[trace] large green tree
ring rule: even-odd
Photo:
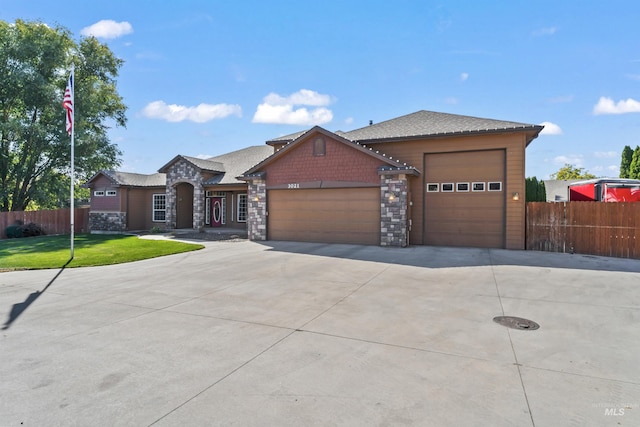
[[[630,146],[626,145],[623,149],[621,156],[620,174],[619,175],[620,178],[629,178],[630,167],[633,155],[633,151]]]
[[[126,107],[116,88],[116,78],[123,61],[115,57],[109,48],[91,36],[76,42],[69,31],[62,27],[51,27],[42,23],[18,20],[14,23],[0,21],[0,211],[13,211],[26,210],[29,206],[50,207],[60,206],[66,184],[68,191],[70,168],[70,139],[65,130],[65,114],[61,103],[71,65],[75,65],[75,170],[78,181],[83,181],[102,168],[113,168],[119,164],[120,150],[108,140],[107,131],[110,125],[126,126]]]
[[[640,146],[637,146],[633,152],[632,159],[629,168],[629,176],[627,177],[634,179],[640,179]]]
[[[567,163],[561,168],[556,172],[550,175],[551,179],[558,180],[584,179],[591,179],[596,178],[596,176],[586,171],[584,168],[575,166]]]

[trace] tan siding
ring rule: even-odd
[[[464,151],[498,149],[506,149],[506,177],[504,185],[505,195],[508,195],[506,206],[506,227],[505,246],[510,249],[524,249],[524,160],[525,138],[524,134],[518,133],[506,134],[484,135],[437,138],[421,140],[392,142],[370,145],[376,150],[415,167],[424,172],[423,158],[425,153]],[[423,177],[411,178],[411,187],[413,207],[412,212],[412,226],[410,241],[414,244],[423,244],[423,222],[424,196]],[[511,199],[511,194],[516,191],[520,193],[520,199],[517,203]]]

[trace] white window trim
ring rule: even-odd
[[[245,223],[247,222],[247,218],[243,219],[240,219],[241,208],[240,204],[242,199],[244,198],[245,202],[245,214],[248,218],[248,195],[245,193],[239,193],[237,199],[237,222],[241,223]]]
[[[164,223],[166,220],[166,193],[155,193],[153,194],[152,195],[152,222],[160,222]],[[155,209],[155,204],[156,196],[160,196],[164,197],[165,207],[164,209]],[[165,214],[165,219],[160,220],[156,220],[155,212],[164,212]]]
[[[439,192],[440,190],[440,184],[438,183],[427,183],[427,192]],[[429,187],[431,186],[435,186],[437,187],[433,190],[432,191]]]
[[[93,192],[93,196],[99,197],[103,197],[105,194],[106,193],[102,190],[96,190]]]
[[[502,182],[488,182],[487,189],[487,191],[493,192],[497,192],[502,191]],[[494,184],[498,184],[499,186],[499,188],[497,189],[491,189],[491,185]]]
[[[469,192],[470,190],[470,186],[469,182],[459,182],[457,183],[456,184],[456,192]],[[464,186],[466,185],[466,189],[462,189],[461,191],[460,187],[461,185]]]
[[[471,191],[474,192],[484,192],[486,188],[486,186],[485,182],[473,182],[472,184]],[[481,185],[482,188],[480,189],[475,189],[476,185]]]
[[[450,182],[446,182],[448,183],[442,183],[441,186],[441,192],[454,192],[455,188],[455,184]],[[449,190],[447,190],[443,187],[446,185],[450,185],[451,187],[451,189]]]

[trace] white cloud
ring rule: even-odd
[[[640,81],[640,74],[626,74],[627,78],[632,79],[630,80]]]
[[[594,157],[599,158],[614,158],[618,156],[618,153],[615,151],[608,151],[606,152],[596,152],[594,153]]]
[[[448,104],[455,105],[459,102],[457,98],[453,97],[448,97],[444,99],[444,102]]]
[[[256,123],[288,124],[299,125],[318,125],[330,122],[333,118],[333,112],[325,107],[331,103],[332,99],[329,95],[325,95],[308,89],[302,89],[286,97],[275,93],[268,94],[258,106],[252,121]],[[304,107],[298,108],[294,108],[294,106],[307,106],[316,107],[318,108],[308,109]]]
[[[559,96],[551,98],[549,100],[550,103],[565,103],[572,102],[574,98],[574,96],[572,95],[567,95],[563,96]]]
[[[464,72],[460,74],[460,80],[464,82],[465,81],[469,78],[469,74],[465,72]]]
[[[169,122],[179,122],[187,120],[198,123],[204,123],[212,120],[225,118],[229,116],[234,115],[241,117],[242,111],[240,105],[220,104],[206,104],[202,103],[194,107],[185,106],[173,104],[168,105],[162,100],[149,103],[142,111],[143,115],[148,118],[165,120]]]
[[[540,133],[540,135],[559,135],[563,134],[563,132],[559,125],[556,124],[551,122],[546,121],[539,124],[545,127],[544,128]]]
[[[209,159],[213,157],[212,155],[204,154],[199,154],[195,157],[197,158],[205,160]]]
[[[563,156],[558,156],[553,159],[553,161],[555,164],[563,166],[565,164],[570,164],[577,167],[582,167],[583,163],[583,156],[581,155],[570,155],[566,156],[562,155]]]
[[[345,125],[346,124],[349,125],[353,123],[354,122],[354,118],[353,117],[349,117],[344,120]]]
[[[613,99],[608,97],[600,97],[598,103],[593,107],[593,115],[614,114],[620,114],[640,112],[640,102],[630,98],[625,100],[621,100],[615,103]]]
[[[93,36],[97,38],[110,39],[114,39],[133,32],[133,28],[131,24],[126,21],[119,22],[119,23],[112,20],[102,20],[98,22],[82,29],[80,33],[85,36]]]
[[[607,170],[613,173],[615,177],[616,176],[619,175],[619,166],[617,165],[611,165],[607,167]]]
[[[546,28],[541,28],[537,29],[532,32],[532,35],[536,37],[553,35],[556,33],[557,29],[556,27],[544,27]]]

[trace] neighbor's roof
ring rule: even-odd
[[[109,179],[114,185],[140,187],[147,187],[166,186],[166,177],[164,173],[157,173],[149,175],[109,170],[102,170],[94,175],[91,179],[89,179],[85,185],[86,186],[96,179],[99,175],[103,175]]]
[[[488,133],[496,133],[516,131],[530,132],[530,138],[527,143],[537,136],[544,126],[508,121],[482,118],[421,110],[417,112],[347,132],[334,132],[350,141],[366,143],[386,142],[396,140],[426,137],[447,136]],[[300,132],[271,139],[267,143],[279,143],[292,141],[303,135],[306,131]]]
[[[214,176],[205,182],[204,185],[223,184],[247,184],[235,178],[241,175],[247,170],[258,164],[268,157],[273,154],[273,147],[266,145],[252,146],[229,153],[207,159],[207,160],[223,164],[225,169],[224,173]]]

